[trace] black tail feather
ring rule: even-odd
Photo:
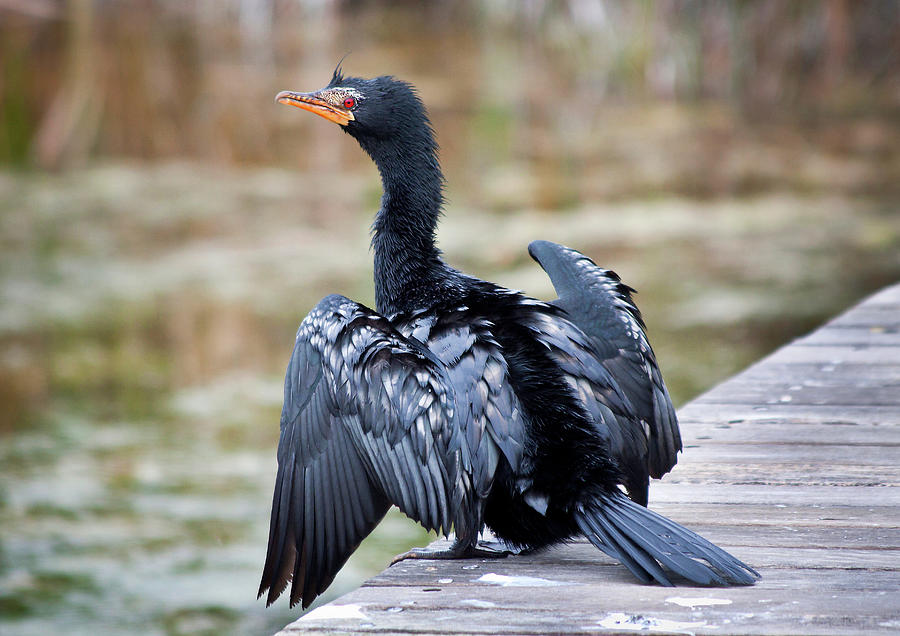
[[[644,583],[650,583],[655,580],[665,586],[673,586],[656,560],[622,534],[602,515],[576,515],[576,519],[584,534],[599,548],[609,555],[622,563]],[[594,537],[603,537],[600,542],[595,541]]]
[[[726,584],[725,580],[708,567],[681,552],[683,546],[677,544],[673,545],[670,541],[652,534],[644,534],[640,538],[658,561],[668,568],[695,582],[705,585],[722,585]],[[630,519],[614,508],[610,508],[605,512],[618,523],[626,526],[633,521],[637,524],[642,525],[639,519]]]
[[[577,506],[575,517],[579,527],[592,544],[622,563],[641,581],[648,583],[654,580],[665,586],[673,586],[664,571],[663,567],[695,583],[703,585],[751,585],[759,578],[759,574],[752,568],[695,533],[660,515],[631,501],[622,494],[615,493],[595,502]]]
[[[750,585],[761,576],[756,571],[721,548],[693,532],[671,520],[657,513],[644,509],[636,509],[640,512],[636,514],[632,506],[627,506],[622,512],[630,515],[634,523],[644,523],[648,512],[669,534],[665,537],[672,537],[671,541],[677,542],[675,546],[668,544],[670,548],[676,549],[681,544],[686,544],[693,552],[682,552],[686,556],[705,560],[722,572],[728,584]]]

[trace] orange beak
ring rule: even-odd
[[[345,126],[356,118],[351,111],[331,103],[322,97],[327,91],[320,91],[313,93],[301,93],[289,91],[281,91],[276,97],[276,101],[280,103],[294,106],[309,111],[337,124]]]

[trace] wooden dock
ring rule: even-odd
[[[685,406],[679,413],[686,447],[675,470],[661,482],[651,484],[651,507],[709,538],[759,570],[763,580],[750,588],[652,587],[638,584],[628,571],[583,541],[535,555],[492,561],[406,561],[383,572],[357,590],[315,610],[285,628],[282,636],[311,631],[463,634],[628,633],[765,634],[900,634],[900,284],[872,297],[812,333],[783,348]]]

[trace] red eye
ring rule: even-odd
[[[346,97],[343,102],[343,106],[348,109],[349,109],[353,108],[356,104],[356,102],[355,98],[351,97]]]

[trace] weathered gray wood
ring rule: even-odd
[[[827,325],[828,328],[849,326],[860,327],[879,327],[892,328],[900,324],[900,320],[896,313],[896,305],[892,304],[868,304],[853,310],[852,313],[840,316],[831,321]]]
[[[810,462],[801,465],[781,464],[752,465],[742,466],[740,473],[736,473],[730,466],[697,466],[691,469],[689,476],[685,477],[685,473],[676,473],[671,476],[670,483],[732,483],[742,485],[793,485],[797,486],[810,485],[833,486],[899,486],[897,470],[893,470],[886,476],[873,472],[872,467],[860,466],[821,466]]]
[[[758,527],[770,525],[782,528],[819,527],[890,528],[900,528],[900,515],[894,506],[877,506],[859,507],[835,505],[812,507],[788,507],[771,509],[780,505],[711,505],[700,503],[659,503],[654,501],[651,505],[653,509],[686,526],[705,525],[710,526],[735,524]],[[694,484],[705,489],[708,484]]]
[[[638,585],[626,570],[582,540],[537,554],[492,561],[401,562],[365,583],[363,587],[289,625],[282,634],[305,632],[463,633],[472,634],[570,633],[823,634],[900,634],[900,284],[887,289],[703,395],[679,411],[686,449],[673,472],[651,488],[651,507],[711,539],[761,570],[762,580],[750,588],[666,588]],[[480,578],[488,574],[517,578],[524,587],[503,587]]]
[[[844,312],[841,317],[846,316],[860,307],[865,307],[881,305],[888,305],[896,307],[900,307],[900,287],[896,284],[885,288],[874,294],[868,299],[858,306]]]
[[[796,341],[793,346],[839,345],[853,348],[866,347],[874,348],[884,346],[889,346],[893,347],[900,346],[900,331],[895,327],[882,327],[878,326],[866,327],[846,326],[848,327],[829,327],[818,330]]]
[[[869,508],[883,506],[890,508],[898,508],[900,492],[880,486],[858,486],[842,488],[839,492],[830,487],[817,485],[791,486],[719,485],[705,485],[701,488],[685,488],[671,480],[670,475],[658,482],[654,482],[651,491],[651,504],[654,508],[656,503],[699,503],[713,505],[729,504],[738,507],[753,505],[768,506],[773,518],[781,506],[796,509],[807,507],[827,507],[832,506]],[[682,470],[681,466],[676,466],[676,471]],[[685,479],[690,477],[689,472]]]
[[[775,383],[767,383],[741,380],[730,383],[727,392],[706,394],[697,400],[702,403],[723,403],[727,404],[740,403],[770,405],[788,403],[794,403],[802,405],[847,405],[900,406],[900,383],[883,383],[853,386],[805,386],[801,384]]]
[[[772,568],[766,571],[767,584],[746,589],[664,588],[636,585],[623,578],[617,566],[595,563],[589,568],[582,563],[548,559],[533,570],[521,570],[546,578],[548,569],[553,572],[552,581],[569,585],[528,588],[505,588],[476,582],[481,575],[501,571],[493,566],[469,572],[450,567],[435,568],[409,585],[411,572],[399,572],[400,585],[379,576],[354,594],[335,603],[358,611],[364,618],[346,619],[317,618],[315,613],[289,626],[283,634],[295,634],[301,631],[345,632],[385,631],[393,633],[525,633],[595,632],[618,633],[602,627],[614,622],[615,614],[625,614],[619,620],[640,616],[663,633],[734,634],[803,634],[896,633],[896,622],[900,620],[900,611],[890,597],[890,590],[896,590],[897,574],[889,571]]]
[[[820,422],[826,426],[837,424],[856,425],[875,425],[885,427],[900,427],[900,416],[896,407],[863,405],[816,405],[791,403],[761,404],[703,402],[695,401],[685,406],[679,413],[679,418],[683,412],[685,421],[717,422],[724,424],[776,419],[807,422],[811,423]]]
[[[830,549],[851,546],[857,550],[881,551],[887,546],[900,546],[900,524],[895,524],[891,527],[864,528],[848,525],[854,521],[848,521],[842,525],[814,525],[806,523],[780,524],[756,523],[751,536],[746,527],[736,526],[736,519],[727,524],[719,523],[705,523],[688,515],[681,515],[685,524],[690,525],[691,529],[705,536],[715,536],[717,542],[730,546],[737,551],[741,551],[740,546],[752,545],[764,542],[768,546],[778,548],[817,548]],[[767,517],[762,517],[761,521],[768,521]]]
[[[780,419],[761,419],[725,424],[691,421],[681,421],[681,430],[684,444],[693,447],[707,443],[728,444],[760,443],[760,427],[765,427],[765,444],[803,444],[812,446],[829,445],[854,446],[861,445],[870,446],[897,446],[900,442],[900,426],[889,427],[870,424],[862,424],[839,422],[826,425],[810,423],[802,420]],[[693,453],[688,453],[686,459]]]
[[[688,453],[690,461],[683,466],[694,470],[703,465],[718,464],[727,464],[726,468],[731,471],[735,465],[745,466],[752,464],[785,464],[802,465],[806,463],[827,463],[834,466],[846,465],[866,467],[885,467],[883,475],[899,474],[890,469],[900,469],[900,445],[886,443],[866,445],[815,445],[802,443],[790,444],[764,443],[723,444],[701,440],[692,445]]]
[[[780,363],[770,362],[765,365],[755,366],[740,375],[739,380],[744,382],[757,381],[767,383],[789,383],[788,386],[804,385],[806,383],[813,383],[817,386],[863,385],[872,384],[881,385],[900,382],[900,359],[895,364],[854,363],[825,364],[795,362],[789,363]],[[737,378],[729,382],[738,382]]]
[[[301,631],[321,631],[331,633],[356,633],[376,630],[391,633],[428,633],[506,634],[575,632],[632,633],[642,624],[644,633],[751,634],[846,634],[848,628],[868,633],[894,633],[900,616],[896,611],[884,613],[885,599],[874,586],[855,587],[854,582],[865,583],[869,579],[854,572],[841,572],[841,579],[822,578],[820,571],[798,571],[795,576],[781,576],[783,572],[773,571],[771,589],[751,588],[738,591],[680,590],[601,584],[564,585],[510,593],[510,588],[447,584],[413,587],[370,587],[361,589],[350,604],[341,599],[340,606],[359,612],[362,618],[349,620],[324,620],[312,615],[291,625],[286,633],[295,634]],[[797,586],[813,578],[836,593],[816,594],[817,588]],[[630,629],[616,628],[615,620],[633,622]],[[694,608],[679,606],[678,602],[690,604],[691,600],[698,603]],[[810,598],[805,604],[794,597],[801,595]],[[876,579],[875,583],[891,583]]]
[[[900,364],[900,346],[859,347],[823,346],[788,346],[774,352],[768,357],[750,367],[749,371],[775,362],[786,363],[803,363],[820,364],[826,367],[831,366],[836,367],[842,364],[859,364],[863,365],[878,364]]]

